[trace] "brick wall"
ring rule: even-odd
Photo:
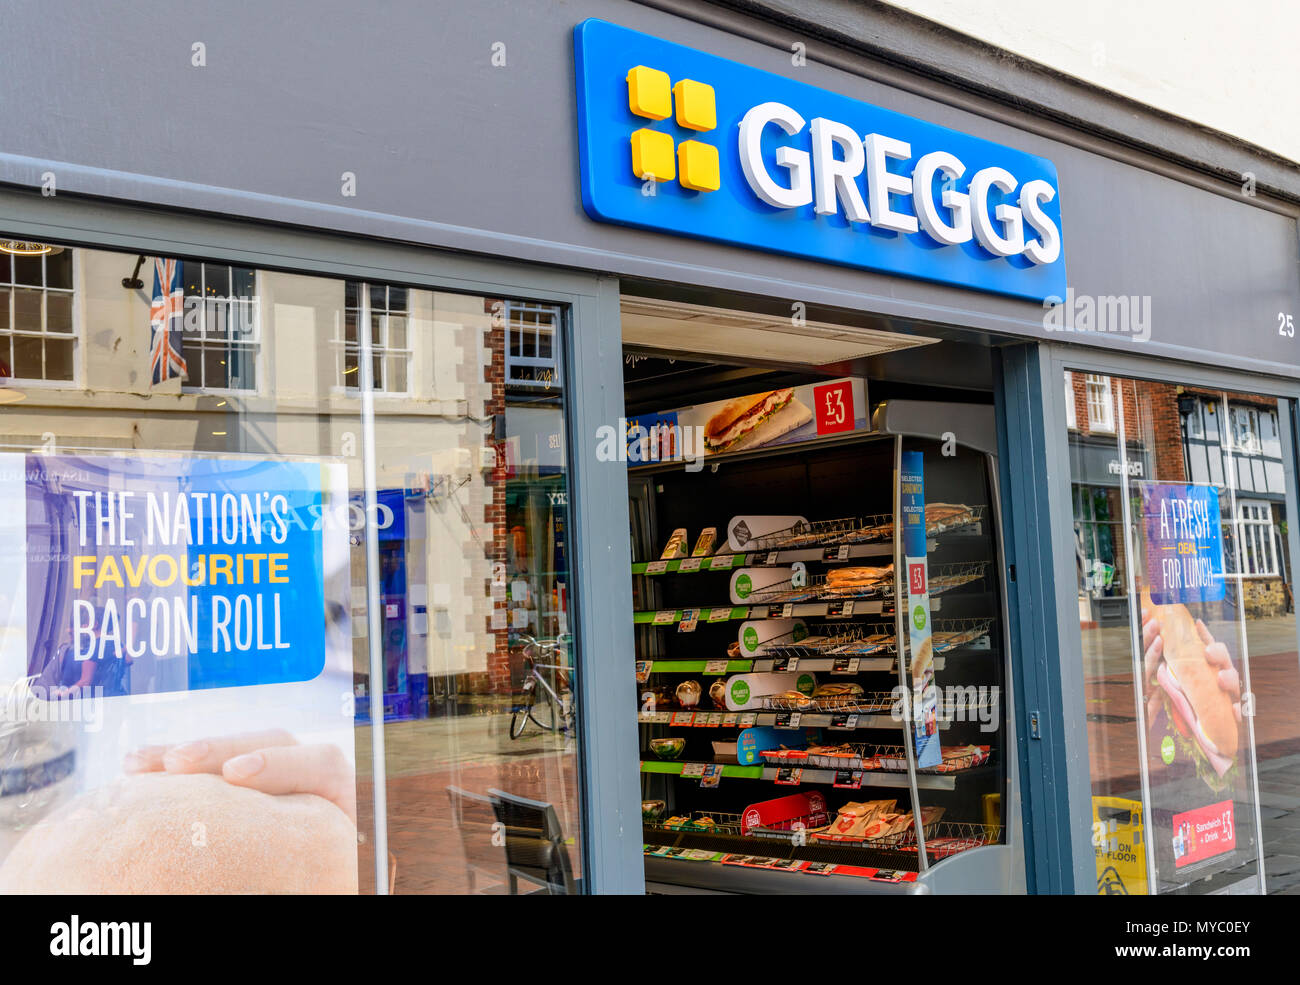
[[[486,555],[494,568],[499,563],[504,569],[508,556],[509,533],[506,519],[507,463],[504,444],[498,437],[499,425],[485,441],[496,448],[496,463],[487,482],[493,494],[485,509],[485,521],[492,527],[492,538],[486,549]],[[485,416],[500,424],[504,422],[506,410],[505,391],[505,349],[504,302],[499,299],[484,298],[484,311],[492,317],[486,338],[490,361],[484,368],[484,381],[491,384],[491,397],[485,407]],[[487,628],[496,645],[487,660],[489,685],[491,692],[507,695],[511,690],[508,629],[493,630],[489,616]],[[492,609],[506,614],[507,603],[503,597],[493,601]],[[492,597],[490,580],[482,588]]]

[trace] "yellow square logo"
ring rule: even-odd
[[[693,190],[705,192],[718,190],[720,186],[719,153],[714,146],[693,140],[686,140],[677,147],[680,170],[679,182],[682,186]]]
[[[713,86],[693,80],[680,80],[673,88],[676,110],[676,121],[681,127],[698,131],[713,130],[716,126],[715,96]]]
[[[633,168],[634,173],[639,179],[653,178],[656,182],[671,181],[676,175],[673,137],[668,134],[642,127],[632,134],[631,141]]]
[[[670,77],[665,72],[644,66],[636,66],[629,71],[627,78],[629,93],[629,107],[632,114],[655,120],[663,120],[672,115],[672,94]]]

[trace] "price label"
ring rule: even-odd
[[[702,561],[700,557],[684,559],[680,562],[678,572],[683,573],[694,572],[700,570]]]
[[[803,768],[791,767],[779,767],[777,771],[774,783],[781,785],[800,785]]]
[[[723,714],[719,712],[720,713],[710,713],[707,717],[707,721],[709,726],[717,727],[723,725]]]
[[[739,723],[741,728],[747,728],[752,726],[756,723],[757,715],[754,713],[746,713],[741,715]]]
[[[696,727],[706,727],[710,725],[710,715],[702,711],[695,713],[695,718],[693,724]]]
[[[728,713],[723,715],[723,719],[721,724],[725,727],[729,727],[736,726],[738,721],[738,717],[736,713]]]
[[[636,662],[636,682],[642,684],[646,683],[652,671],[653,661],[645,660]]]
[[[772,671],[794,671],[798,668],[799,661],[799,657],[782,657],[773,659]]]
[[[855,610],[855,600],[852,599],[844,601],[841,614],[846,617],[853,615]]]
[[[668,724],[671,720],[671,713],[667,712],[656,712],[652,714],[652,722],[659,724]]]
[[[785,712],[776,714],[774,725],[778,728],[789,729],[798,728],[801,720],[801,713],[797,712]]]
[[[857,727],[858,719],[858,715],[841,713],[833,715],[829,726],[832,729],[853,729]]]
[[[666,573],[668,566],[668,562],[666,559],[647,563],[645,571],[646,575],[656,575]]]
[[[764,563],[765,565],[772,566],[779,563],[779,551],[771,551],[766,556]]]
[[[793,603],[787,603],[782,606],[781,613],[781,618],[790,618],[793,614],[794,607]]]
[[[863,775],[862,771],[838,770],[834,774],[833,786],[837,788],[850,789],[860,789],[862,782]]]
[[[838,867],[835,863],[816,862],[809,862],[805,864],[803,871],[809,873],[817,875],[831,875]]]
[[[662,610],[655,613],[652,624],[658,626],[671,624],[676,621],[676,610]]]
[[[883,881],[893,883],[898,883],[907,880],[911,873],[906,872],[899,870],[888,870],[880,869],[868,878],[877,881]]]
[[[715,659],[706,661],[704,671],[704,675],[721,675],[726,673],[729,661],[725,659]]]
[[[700,784],[701,788],[716,788],[719,784],[720,780],[722,776],[723,768],[721,764],[707,764],[705,767],[700,779]]]
[[[698,778],[702,776],[707,764],[701,763],[687,763],[683,765],[680,775],[684,778]]]
[[[674,712],[671,721],[673,725],[684,725],[688,726],[692,724],[695,716],[695,712]]]
[[[830,673],[837,674],[855,674],[859,671],[860,662],[859,658],[840,657],[834,660]]]
[[[728,621],[731,616],[731,608],[715,608],[711,610],[707,620],[708,623],[714,623]]]
[[[780,618],[784,607],[780,605],[770,605],[766,607],[766,618]]]
[[[683,617],[678,627],[678,632],[687,633],[695,631],[699,619],[700,613],[700,609],[687,609],[682,612]]]
[[[733,566],[735,555],[720,555],[709,559],[709,570],[724,570],[729,569]]]

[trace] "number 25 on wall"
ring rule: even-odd
[[[1278,321],[1279,335],[1283,337],[1293,338],[1295,334],[1294,320],[1292,315],[1284,312],[1278,312],[1277,317]]]

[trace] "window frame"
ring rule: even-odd
[[[1109,374],[1087,373],[1085,377],[1085,402],[1088,418],[1089,433],[1116,434],[1116,418],[1114,404],[1114,391]],[[1104,385],[1105,402],[1093,400],[1093,387]],[[1100,421],[1093,415],[1096,408],[1105,408],[1105,421]]]
[[[371,394],[378,399],[409,397],[413,395],[412,369],[414,364],[411,303],[411,292],[423,289],[391,280],[354,280],[348,277],[345,281],[345,295],[342,309],[343,319],[338,325],[338,333],[332,342],[335,353],[335,370],[334,392],[353,397],[360,395],[361,332],[370,330],[369,320],[377,313],[383,317],[382,326],[383,345],[376,345],[373,340],[369,346],[371,357],[380,359],[384,386],[377,386],[372,369]],[[401,309],[401,316],[406,319],[406,345],[402,348],[394,348],[388,345],[390,328],[389,319],[395,311],[391,307],[391,292],[395,288],[405,291],[407,296],[405,309]],[[388,359],[399,357],[405,359],[405,388],[401,390],[387,389]],[[346,377],[346,364],[350,349],[355,351],[358,368],[356,384],[348,384]],[[385,292],[385,308],[376,313],[370,302],[370,289],[381,286]],[[357,338],[350,344],[346,338],[346,318],[351,311],[357,314]],[[355,284],[357,291],[357,304],[354,308],[347,305],[346,293],[348,284]]]
[[[208,348],[218,348],[215,344],[207,346],[206,295],[202,293],[206,285],[207,266],[225,266],[230,272],[230,280],[233,285],[233,269],[240,268],[252,270],[254,275],[254,299],[248,303],[253,313],[253,342],[240,344],[251,351],[254,379],[253,387],[215,387],[204,384],[191,384],[188,379],[192,374],[187,356],[187,378],[181,381],[181,392],[187,394],[229,396],[260,396],[263,392],[264,351],[261,312],[262,269],[258,267],[249,267],[244,264],[228,261],[206,260],[180,260],[184,264],[196,263],[201,269],[200,298],[204,300],[203,323],[203,333],[194,343],[200,355]],[[183,330],[182,353],[192,337]],[[232,347],[229,336],[225,339],[228,355]],[[182,294],[186,299],[196,295]],[[186,314],[183,307],[182,326]],[[214,338],[213,343],[219,342],[220,338]]]
[[[71,270],[71,288],[49,288],[46,284],[48,277],[46,260],[50,254],[42,254],[42,284],[38,287],[15,284],[13,280],[13,254],[0,253],[0,258],[10,260],[8,279],[0,279],[0,285],[9,290],[8,328],[0,329],[0,338],[8,343],[9,369],[13,373],[12,341],[15,337],[66,340],[72,341],[71,376],[68,380],[16,376],[0,377],[2,386],[19,386],[29,389],[76,389],[81,387],[84,353],[82,307],[82,264],[78,258],[79,246],[64,245],[64,249],[70,254]],[[42,296],[42,330],[38,333],[17,331],[14,327],[15,289],[38,289]],[[51,290],[71,296],[71,329],[68,333],[48,331],[48,295]],[[45,372],[45,353],[42,345],[42,372]]]

